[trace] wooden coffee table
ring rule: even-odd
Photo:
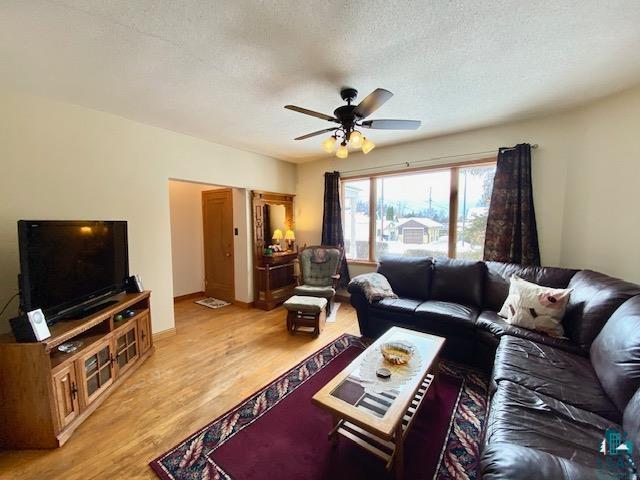
[[[403,478],[403,448],[404,440],[429,389],[434,382],[438,367],[438,357],[446,339],[436,336],[397,327],[393,327],[371,345],[350,364],[313,396],[313,403],[331,412],[334,418],[334,427],[329,433],[329,439],[337,445],[338,435],[346,437],[371,453],[385,460],[387,471],[394,470],[396,479]],[[410,362],[405,367],[395,367],[384,361],[380,352],[380,345],[390,341],[403,341],[414,345],[416,352]],[[377,378],[375,372],[379,365],[392,369],[391,378],[387,381]]]

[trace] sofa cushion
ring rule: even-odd
[[[495,442],[484,449],[481,459],[482,480],[537,480],[542,479],[565,480],[619,480],[619,476],[615,473],[602,469],[595,469],[570,460],[535,449],[507,443]]]
[[[502,338],[496,352],[493,376],[493,381],[498,385],[504,381],[512,382],[539,393],[549,396],[578,408],[592,412],[618,423],[621,421],[621,412],[611,401],[603,390],[588,358],[573,354],[525,339],[507,335]]]
[[[439,334],[464,335],[462,334],[472,335],[478,314],[477,308],[454,303],[434,300],[430,300],[420,304],[415,311],[415,315],[420,318],[419,325],[427,331]]]
[[[626,433],[633,444],[635,448],[633,453],[633,457],[636,465],[640,465],[640,388],[629,401],[624,411],[623,420],[623,429]]]
[[[402,313],[413,314],[418,306],[422,303],[421,301],[407,298],[386,298],[372,304],[369,309],[373,312],[398,312]]]
[[[578,344],[588,348],[609,318],[620,305],[633,296],[640,294],[640,286],[590,270],[583,270],[575,274],[569,283],[568,287],[573,289],[567,309],[564,322],[566,335]]]
[[[578,270],[551,267],[525,266],[517,264],[488,261],[490,262],[486,262],[487,272],[484,299],[484,307],[490,310],[499,311],[508,296],[511,276],[515,275],[527,281],[543,286],[553,288],[566,288],[572,278]]]
[[[491,446],[498,442],[509,443],[538,450],[591,467],[597,467],[599,458],[599,448],[607,428],[621,428],[615,423],[588,411],[582,410],[553,398],[531,390],[512,382],[505,381],[500,383],[492,399],[490,411],[487,422],[486,443]]]
[[[485,263],[459,259],[438,258],[435,260],[432,286],[430,299],[457,303],[467,305],[472,305],[478,307],[482,305],[483,286],[486,273],[486,268]]]
[[[429,292],[431,284],[433,269],[433,261],[431,257],[418,257],[396,256],[388,255],[381,258],[377,271],[386,277],[393,290],[398,296],[425,300],[429,298]]]
[[[485,310],[479,314],[476,324],[476,328],[482,332],[489,332],[498,337],[509,335],[531,340],[535,342],[544,344],[570,352],[582,355],[586,355],[586,351],[568,339],[551,337],[541,333],[526,329],[509,324],[494,311]]]
[[[619,307],[607,322],[592,344],[590,351],[590,358],[596,373],[604,389],[620,411],[624,410],[628,402],[640,386],[640,295],[632,298]]]

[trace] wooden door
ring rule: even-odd
[[[144,355],[151,346],[151,340],[152,340],[150,327],[149,316],[144,314],[137,319],[138,326],[139,344],[140,355]]]
[[[205,292],[208,296],[231,302],[235,300],[234,281],[234,256],[233,233],[233,216],[232,189],[220,189],[202,192],[203,208],[205,280]]]
[[[115,336],[115,352],[117,375],[123,374],[139,357],[138,332],[138,325],[137,320],[133,320],[128,326],[124,326],[118,330]]]
[[[61,431],[70,423],[78,416],[79,412],[78,389],[74,364],[71,363],[53,375],[53,386],[55,398],[55,404]]]
[[[76,369],[80,378],[81,392],[81,403],[84,409],[112,384],[114,379],[113,353],[112,336],[102,341],[98,342],[82,356],[77,360]]]

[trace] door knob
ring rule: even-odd
[[[225,254],[226,257],[230,257],[232,255],[228,252],[226,253]]]

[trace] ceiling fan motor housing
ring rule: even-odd
[[[352,88],[342,88],[340,92],[341,98],[345,101],[349,103],[349,104],[354,101],[357,96],[358,92],[356,89]]]
[[[354,105],[344,105],[334,110],[334,115],[346,130],[351,129],[354,125],[356,120],[356,116],[354,111],[357,107]]]

